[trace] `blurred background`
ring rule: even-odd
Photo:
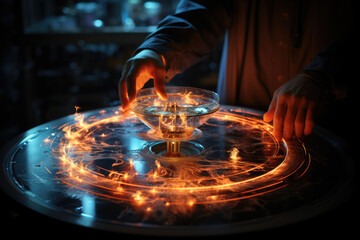
[[[153,31],[160,20],[170,13],[175,11],[178,0],[95,0],[90,1],[82,0],[0,0],[0,25],[2,33],[0,48],[0,98],[1,108],[0,147],[20,133],[40,124],[74,113],[76,105],[80,107],[80,112],[103,107],[114,106],[119,104],[117,85],[121,75],[122,66],[149,33]],[[221,42],[210,57],[192,67],[172,80],[170,85],[178,85],[195,86],[215,91],[217,82],[218,65],[221,54]],[[148,82],[148,87],[152,86],[152,82]]]

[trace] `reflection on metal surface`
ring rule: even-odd
[[[37,127],[24,134],[2,158],[2,166],[4,174],[1,178],[1,185],[14,198],[33,209],[50,216],[77,224],[108,230],[138,233],[137,229],[141,228],[143,234],[205,234],[245,231],[265,228],[288,223],[287,216],[297,216],[289,219],[301,219],[315,214],[312,203],[319,201],[329,202],[328,198],[339,189],[334,188],[343,184],[335,184],[349,170],[339,148],[332,148],[332,152],[319,149],[310,157],[312,146],[310,142],[310,152],[306,144],[295,140],[278,142],[272,135],[272,126],[263,122],[255,112],[227,106],[224,106],[199,128],[204,132],[202,137],[192,141],[194,146],[203,146],[194,156],[169,158],[157,153],[157,141],[150,138],[146,133],[149,129],[133,114],[122,115],[115,107],[66,117]],[[327,142],[320,137],[315,142],[326,146]],[[331,154],[324,164],[322,157]],[[337,163],[336,176],[332,165]]]
[[[54,176],[71,187],[81,189],[96,195],[125,202],[130,205],[136,210],[148,212],[152,211],[161,212],[168,218],[167,214],[188,214],[195,205],[211,205],[210,211],[218,207],[223,207],[224,203],[238,200],[266,193],[285,186],[286,179],[296,173],[301,176],[301,170],[307,169],[309,160],[303,146],[297,142],[293,143],[280,143],[271,135],[272,127],[262,121],[239,116],[222,110],[219,114],[215,113],[206,130],[207,138],[211,139],[217,135],[220,126],[226,123],[225,134],[227,129],[232,131],[232,136],[227,136],[224,140],[225,146],[221,148],[214,146],[207,146],[204,154],[188,158],[178,157],[162,158],[160,154],[148,154],[158,145],[151,145],[143,143],[134,136],[129,147],[116,141],[119,136],[116,130],[118,125],[136,124],[137,118],[130,114],[124,118],[122,115],[89,119],[82,115],[77,116],[74,123],[61,128],[65,135],[53,154],[59,161],[60,168]],[[140,173],[134,166],[134,161],[146,167]],[[234,148],[238,149],[238,158],[232,157]],[[137,142],[136,148],[132,143]]]

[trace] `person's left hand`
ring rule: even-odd
[[[325,89],[312,79],[300,74],[294,78],[281,86],[275,91],[267,112],[263,116],[264,121],[269,122],[273,120],[274,134],[276,139],[280,140],[284,137],[286,139],[291,139],[295,133],[296,137],[301,138],[305,135],[309,135],[313,130],[315,123],[316,110],[325,91]]]

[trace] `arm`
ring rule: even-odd
[[[230,23],[228,7],[223,2],[229,3],[229,1],[223,1],[203,0],[201,1],[181,1],[178,6],[175,14],[167,16],[164,20],[161,21],[156,31],[148,36],[142,45],[138,48],[136,52],[146,49],[151,49],[163,55],[167,64],[167,78],[170,79],[178,73],[182,72],[189,67],[210,54],[213,48],[219,40],[224,34]]]
[[[315,76],[322,75],[322,82],[320,83],[334,93],[337,98],[342,98],[346,97],[349,86],[353,83],[353,79],[357,74],[357,69],[359,65],[359,58],[358,58],[360,50],[358,44],[360,40],[359,34],[354,33],[353,35],[334,42],[316,56],[313,61],[304,68],[304,72],[308,73]]]
[[[135,52],[134,57],[128,60],[123,68],[123,73],[119,83],[119,93],[121,102],[124,109],[127,109],[129,105],[136,95],[137,90],[141,89],[149,79],[154,79],[154,86],[160,98],[164,99],[168,98],[165,91],[165,79],[169,80],[177,74],[209,55],[213,48],[224,33],[230,22],[227,9],[224,3],[230,3],[228,1],[197,0],[199,1],[181,1],[178,6],[176,12],[161,21],[156,31],[148,36],[140,47]]]
[[[353,56],[358,56],[359,52],[359,48],[356,43],[359,37],[354,35],[353,37],[344,38],[343,40],[334,42],[316,56],[312,62],[305,67],[303,71],[294,78],[275,91],[273,98],[268,111],[264,116],[264,120],[268,122],[274,120],[274,132],[276,137],[280,140],[283,136],[287,139],[291,138],[294,131],[296,136],[300,138],[304,135],[309,135],[313,130],[315,123],[315,118],[319,104],[323,99],[330,92],[338,98],[342,98],[347,97],[347,90],[353,90],[351,86],[356,75],[356,69],[359,64],[359,60]]]

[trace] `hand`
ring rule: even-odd
[[[312,79],[301,74],[287,82],[275,91],[268,110],[264,115],[264,121],[269,122],[273,120],[274,134],[275,138],[279,140],[283,137],[286,139],[291,139],[295,133],[296,137],[301,138],[305,135],[309,135],[313,130],[315,123],[314,121],[317,108],[322,97],[325,92],[325,89]]]
[[[165,76],[166,72],[165,63],[165,59],[159,54],[151,50],[147,49],[140,52],[126,62],[122,69],[122,74],[121,78],[119,82],[118,88],[121,104],[124,110],[128,109],[131,102],[135,99],[137,91],[143,87],[148,80],[153,79],[154,81],[154,87],[157,93],[162,100],[167,100],[167,95],[165,91]]]

